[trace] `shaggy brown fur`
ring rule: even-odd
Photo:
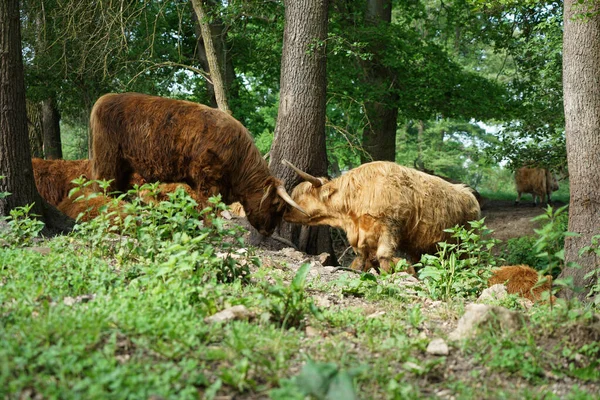
[[[551,290],[552,280],[552,275],[547,275],[541,279],[537,271],[526,265],[516,265],[514,266],[503,266],[493,271],[493,275],[488,282],[489,287],[495,284],[505,284],[508,293],[512,294],[516,294],[535,302],[541,300],[543,292]],[[554,296],[551,297],[553,302]]]
[[[537,198],[540,198],[540,204],[542,205],[546,203],[546,195],[549,204],[551,200],[551,193],[560,189],[556,178],[549,170],[540,168],[521,167],[516,171],[515,176],[516,189],[518,194],[515,204],[519,205],[522,193],[530,193],[533,198],[534,206],[537,205]]]
[[[98,194],[94,197],[87,197],[93,192],[89,189],[83,192],[74,193],[73,195],[65,197],[58,205],[57,208],[66,215],[74,219],[80,217],[79,221],[86,222],[91,220],[99,216],[101,212],[108,212],[117,211],[117,214],[124,218],[124,215],[121,210],[125,203],[121,201],[119,201],[116,207],[112,204],[113,199],[102,194]],[[81,195],[83,198],[79,199]]]
[[[395,250],[401,250],[408,254],[413,261],[418,261],[422,254],[436,252],[437,242],[449,239],[449,234],[443,230],[469,221],[479,219],[480,207],[472,192],[466,186],[452,184],[440,178],[390,162],[379,161],[362,165],[331,181],[321,177],[322,186],[316,187],[308,181],[300,184],[292,191],[292,199],[307,212],[307,216],[294,209],[287,210],[283,218],[289,222],[310,225],[329,225],[343,229],[357,255],[351,267],[355,269],[363,269],[377,265],[388,272]]]
[[[126,203],[120,200],[116,207],[112,204],[113,198],[98,194],[92,198],[90,194],[94,192],[90,189],[85,189],[82,197],[82,192],[78,192],[69,197],[65,197],[60,203],[57,208],[64,213],[75,220],[79,214],[83,214],[80,221],[88,221],[95,218],[100,214],[100,211],[104,205],[105,212],[116,211],[123,219],[126,214],[122,210]],[[159,184],[156,193],[152,194],[147,190],[143,190],[139,192],[140,199],[146,203],[154,203],[169,200],[168,194],[175,191],[178,187],[182,187],[185,192],[198,202],[197,195],[187,184],[170,183],[168,184]],[[132,177],[132,184],[136,183],[140,185],[146,182],[135,174]],[[204,206],[200,202],[197,209],[201,210]]]
[[[71,181],[80,177],[90,178],[91,166],[88,160],[46,160],[33,157],[32,162],[34,176],[37,188],[41,196],[49,203],[56,206],[66,197],[71,189],[75,187]]]
[[[76,186],[72,181],[82,176],[87,179],[91,179],[91,165],[90,160],[85,159],[81,160],[46,160],[33,157],[32,162],[34,176],[37,188],[41,196],[49,203],[57,207],[68,195],[69,191]],[[140,175],[135,173],[131,175],[128,187],[129,188],[136,184],[141,185],[146,182]]]
[[[278,224],[285,208],[285,202],[280,196],[281,181],[271,175],[265,160],[261,156],[246,128],[231,116],[219,110],[195,103],[132,93],[104,95],[97,101],[92,110],[90,123],[93,139],[93,179],[115,179],[115,189],[123,190],[132,171],[138,172],[146,181],[187,182],[202,200],[220,192],[225,203],[240,201],[245,209],[249,222],[264,235],[270,235]]]
[[[434,170],[427,169],[424,167],[420,168],[415,159],[414,163],[415,169],[428,174],[434,176],[438,177],[450,183],[455,184],[463,184],[468,187],[472,192],[481,207],[483,207],[485,200],[477,190],[455,179],[439,175],[434,172]]]

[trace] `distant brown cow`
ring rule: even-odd
[[[225,112],[195,103],[133,93],[103,95],[95,104],[92,110],[90,124],[93,141],[93,179],[115,179],[114,188],[123,191],[131,173],[135,171],[148,181],[175,182],[187,182],[203,200],[219,192],[226,203],[241,202],[251,224],[264,235],[270,235],[278,224],[284,211],[286,202],[297,207],[286,192],[281,181],[271,175],[266,162],[260,154],[247,130],[241,123]]]
[[[520,167],[515,173],[515,178],[516,188],[518,195],[515,204],[519,204],[523,193],[528,193],[532,194],[534,206],[537,205],[537,198],[540,198],[540,204],[542,205],[546,203],[546,195],[547,197],[547,203],[551,203],[551,193],[560,189],[556,178],[548,169],[524,167]]]
[[[542,299],[542,293],[551,290],[552,280],[552,275],[547,275],[541,278],[536,270],[526,265],[517,265],[513,266],[503,266],[494,270],[491,278],[489,279],[488,284],[490,286],[497,284],[505,284],[508,294],[517,294],[534,302],[538,301]],[[552,295],[552,302],[554,298]]]
[[[309,225],[328,225],[343,229],[357,256],[352,265],[354,269],[367,269],[374,265],[388,272],[396,249],[406,252],[414,261],[418,261],[422,254],[435,252],[438,242],[450,239],[450,233],[443,231],[456,225],[465,225],[468,221],[480,219],[480,207],[471,190],[463,185],[452,184],[440,178],[390,162],[373,162],[362,165],[331,181],[325,178],[317,178],[303,172],[284,160],[306,181],[293,188],[292,198],[306,213],[299,212],[296,208],[289,208],[284,215],[285,221]]]

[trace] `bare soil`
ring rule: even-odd
[[[485,221],[488,228],[494,230],[493,237],[504,241],[513,238],[525,236],[534,235],[534,229],[541,227],[542,223],[538,221],[533,223],[531,219],[544,213],[544,207],[534,206],[532,202],[523,202],[519,205],[515,205],[513,201],[497,200],[487,200],[482,208],[482,217],[485,217]],[[555,202],[552,207],[559,208],[563,203]]]

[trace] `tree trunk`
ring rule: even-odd
[[[19,1],[0,1],[0,172],[5,178],[0,181],[0,192],[6,191],[11,193],[9,197],[0,200],[0,215],[8,215],[9,211],[16,207],[34,203],[31,212],[43,216],[46,222],[47,231],[64,230],[69,228],[69,221],[66,217],[62,218],[57,210],[43,202],[36,189],[32,168],[28,137],[24,76],[21,47]]]
[[[281,67],[281,85],[278,115],[270,157],[272,173],[284,180],[288,191],[300,182],[298,176],[289,168],[281,164],[282,159],[286,159],[307,172],[316,176],[327,176],[327,160],[325,136],[326,88],[326,50],[323,44],[327,36],[328,6],[327,0],[298,0],[285,2],[285,19],[284,40]],[[333,256],[332,244],[328,227],[318,227],[304,228],[305,234],[301,236],[300,227],[282,223],[279,235],[298,245],[302,244],[299,249],[312,254],[327,252]]]
[[[43,141],[44,153],[46,159],[62,159],[62,147],[60,133],[60,115],[54,99],[51,97],[42,101],[42,121]]]
[[[397,101],[397,96],[392,91],[394,84],[393,73],[377,62],[378,57],[374,57],[365,67],[366,80],[369,85],[374,88],[373,92],[377,94],[377,99],[365,102],[365,111],[368,123],[363,132],[363,148],[367,154],[361,155],[361,162],[367,162],[377,160],[395,161],[395,151],[398,108],[394,105]],[[368,0],[367,5],[367,11],[365,15],[365,24],[373,26],[384,24],[389,24],[391,20],[392,0]],[[374,55],[385,51],[378,43],[374,43],[372,49]]]
[[[42,127],[41,108],[41,104],[33,101],[26,100],[26,104],[28,125],[28,131],[31,155],[32,157],[39,158],[43,158],[43,134]]]
[[[237,92],[235,82],[235,73],[232,61],[227,50],[226,41],[226,27],[221,20],[217,18],[213,18],[209,25],[217,57],[218,65],[220,65],[224,80],[225,91],[228,99],[233,99],[237,98]],[[197,52],[197,56],[203,70],[210,74],[210,69],[208,59],[201,29],[195,12],[192,6],[192,17],[196,33],[198,39],[196,48]],[[207,89],[210,98],[209,105],[213,107],[218,107],[216,100],[214,88],[211,82],[206,81]],[[215,1],[206,1],[212,7]]]
[[[223,75],[223,70],[220,65],[214,43],[210,25],[202,4],[202,0],[192,0],[192,4],[197,18],[197,21],[201,31],[212,83],[214,91],[216,102],[219,109],[231,114],[231,112],[229,108]]]
[[[577,1],[567,0],[564,4],[563,71],[563,81],[566,140],[570,182],[569,231],[579,233],[581,237],[568,237],[565,241],[565,263],[576,262],[582,265],[582,269],[565,268],[560,277],[572,277],[576,287],[586,287],[597,279],[584,279],[584,275],[598,267],[600,261],[591,253],[579,258],[578,253],[581,248],[591,244],[591,237],[600,233],[600,62],[600,16],[598,12],[600,8],[597,4],[593,5],[595,13],[591,18],[581,19],[572,19],[577,11],[581,12],[582,8],[573,8]],[[578,297],[583,300],[588,290],[578,294],[569,291],[564,294],[568,297]]]

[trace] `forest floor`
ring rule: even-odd
[[[159,254],[133,256],[137,246],[152,249],[165,243],[147,243],[140,239],[109,247],[99,224],[72,236],[58,237],[26,248],[0,249],[0,389],[0,398],[134,398],[159,400],[168,398],[245,399],[371,399],[596,399],[600,394],[600,318],[588,307],[559,300],[555,305],[526,303],[512,295],[500,300],[476,300],[478,292],[445,298],[429,284],[402,272],[388,275],[354,273],[323,264],[324,256],[310,256],[290,248],[244,248],[228,254],[250,270],[249,277],[226,282],[200,265],[190,269],[191,260],[210,260],[215,266],[222,253],[187,251],[191,238],[174,238],[160,250],[169,254],[161,264]],[[531,218],[542,213],[542,208],[491,200],[482,209],[488,226],[500,240],[534,233]],[[471,331],[462,330],[463,315],[475,311],[471,303],[486,303],[491,314]],[[233,306],[239,307],[215,323],[214,318]],[[260,262],[249,263],[246,255],[258,256]],[[454,281],[453,290],[469,283]]]

